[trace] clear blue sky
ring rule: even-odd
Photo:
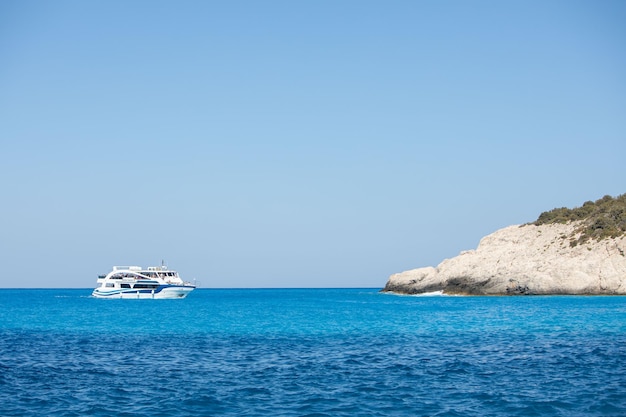
[[[626,192],[626,1],[53,1],[5,0],[0,2],[0,287],[94,287],[97,274],[108,272],[112,265],[158,265],[163,258],[186,279],[197,279],[203,287],[382,287],[391,273],[438,263],[476,245],[483,236],[508,225],[534,221],[542,211]]]

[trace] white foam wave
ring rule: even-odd
[[[427,292],[418,294],[414,294],[411,296],[421,297],[425,297],[442,296],[446,296],[448,295],[444,294],[443,290],[438,290],[440,291]]]

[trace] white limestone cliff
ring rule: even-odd
[[[398,273],[391,275],[383,291],[412,294],[440,291],[449,294],[493,295],[518,294],[626,294],[626,237],[591,240],[575,246],[570,246],[570,238],[575,235],[576,222],[565,224],[509,226],[483,238],[476,249],[463,252],[454,258],[444,260],[436,267],[426,267]]]

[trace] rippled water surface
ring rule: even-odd
[[[207,416],[212,415],[339,416],[626,416],[626,297],[408,297],[380,294],[374,289],[257,290],[197,290],[184,300],[106,300],[90,298],[90,290],[0,290],[0,416]]]

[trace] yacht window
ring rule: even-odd
[[[114,287],[114,283],[108,282],[110,283],[106,283],[106,287],[109,288],[110,288]]]
[[[157,288],[157,285],[151,284],[141,284],[137,283],[139,284],[135,284],[134,288],[136,289],[139,288],[143,288],[152,289]]]
[[[122,283],[121,286],[121,288],[130,288],[130,284],[128,284]]]

